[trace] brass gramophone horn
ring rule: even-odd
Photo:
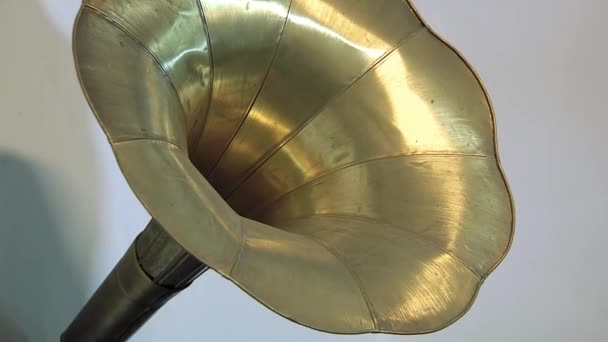
[[[514,207],[497,156],[492,109],[481,83],[465,61],[425,25],[409,2],[402,0],[164,0],[86,0],[76,20],[73,45],[77,70],[85,94],[109,140],[127,181],[153,219],[65,332],[64,341],[125,340],[158,308],[210,266],[272,310],[298,323],[326,332],[341,333],[379,332],[405,334],[432,332],[451,324],[468,310],[482,282],[506,254],[512,238]]]

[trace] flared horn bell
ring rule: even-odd
[[[291,0],[257,1],[235,0],[86,0],[76,21],[74,33],[74,55],[82,88],[112,147],[126,179],[153,219],[151,226],[176,250],[183,249],[194,266],[168,287],[144,265],[142,254],[150,261],[156,257],[148,252],[162,239],[139,236],[143,242],[125,255],[115,276],[108,278],[63,336],[66,340],[75,336],[126,338],[159,306],[203,271],[203,264],[220,273],[270,309],[304,326],[332,333],[357,333],[376,332],[411,334],[431,332],[451,324],[469,309],[482,282],[506,254],[512,238],[513,210],[510,194],[498,160],[492,109],[482,84],[461,56],[429,30],[410,3],[403,0]],[[118,285],[120,293],[102,289]],[[121,325],[128,315],[133,322]]]

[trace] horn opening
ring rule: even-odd
[[[400,0],[360,1],[333,0],[252,1],[174,0],[156,3],[138,0],[86,0],[74,28],[74,50],[77,69],[85,95],[109,139],[130,186],[156,221],[187,251],[281,315],[312,328],[335,333],[381,332],[407,334],[431,332],[451,324],[469,308],[482,282],[503,258],[512,240],[513,212],[510,194],[497,157],[492,109],[482,85],[468,64],[425,25],[409,2]]]

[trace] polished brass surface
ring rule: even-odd
[[[185,250],[276,312],[296,322],[323,331],[339,333],[379,332],[409,334],[432,332],[451,324],[468,310],[485,278],[505,256],[512,240],[514,215],[511,197],[498,159],[492,106],[481,83],[464,58],[429,29],[409,1],[401,0],[165,0],[85,0],[74,28],[74,56],[82,88],[110,143],[127,181],[150,214]]]

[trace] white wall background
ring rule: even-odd
[[[219,276],[209,272],[169,303],[132,340],[137,341],[315,341],[382,342],[410,341],[608,341],[608,303],[608,225],[607,119],[608,81],[608,0],[418,0],[414,1],[428,21],[469,59],[488,86],[496,108],[501,157],[514,193],[517,210],[516,238],[509,255],[483,286],[475,305],[465,317],[439,333],[412,337],[375,335],[342,337],[314,332],[276,316]],[[32,341],[57,341],[60,333],[150,218],[129,190],[114,161],[111,151],[87,106],[79,88],[72,64],[70,31],[80,0],[0,0],[0,341],[18,340],[21,335]]]

